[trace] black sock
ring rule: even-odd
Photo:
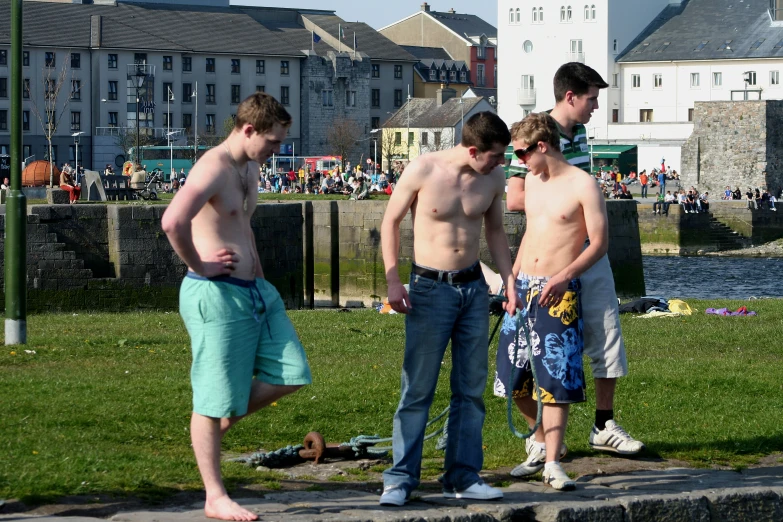
[[[608,410],[596,410],[595,421],[595,426],[600,430],[606,429],[605,428],[606,421],[613,419],[613,409]]]

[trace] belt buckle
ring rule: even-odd
[[[448,283],[451,285],[453,285],[453,279],[454,273],[452,272],[448,272]]]

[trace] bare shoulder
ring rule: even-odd
[[[586,191],[598,191],[598,184],[595,178],[583,170],[577,167],[571,166],[568,169],[567,174],[570,182],[575,189],[580,192]]]

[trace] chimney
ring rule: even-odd
[[[456,14],[456,12],[454,8],[450,8],[448,12],[448,13],[452,14]]]
[[[421,11],[426,12],[430,12],[430,6],[426,3],[428,2],[424,2],[421,6]]]
[[[447,101],[452,98],[456,97],[456,90],[452,88],[445,86],[442,83],[440,88],[436,90],[436,105],[439,107],[443,105]]]
[[[90,46],[95,48],[101,47],[102,37],[102,15],[90,15]]]

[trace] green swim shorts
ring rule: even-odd
[[[285,311],[284,305],[276,288],[264,279],[258,278],[252,281],[225,276],[208,279],[189,271],[180,288],[180,312],[191,339],[193,360],[191,370],[194,412],[208,417],[225,418],[246,415],[253,379],[275,385],[303,385],[311,383],[311,374],[303,347]]]

